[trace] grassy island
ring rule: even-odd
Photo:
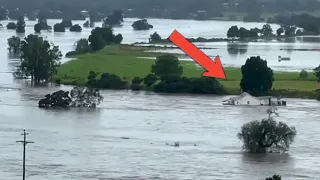
[[[94,71],[100,73],[107,73],[114,74],[129,82],[135,77],[144,77],[150,72],[150,68],[155,61],[149,57],[155,57],[164,54],[149,52],[156,49],[153,47],[140,47],[128,45],[111,45],[113,46],[108,46],[96,53],[90,53],[74,56],[75,59],[63,64],[59,69],[57,74],[54,78],[55,80],[59,80],[61,84],[74,85],[81,85],[87,82],[89,72]],[[286,97],[309,98],[315,98],[316,94],[315,90],[319,88],[319,84],[316,79],[314,73],[309,73],[309,77],[303,80],[299,78],[299,72],[274,72],[275,81],[273,83],[273,89],[271,94]],[[236,68],[224,67],[227,78],[227,80],[218,80],[225,88],[228,94],[233,94],[235,95],[240,93],[240,88],[239,84],[242,76],[240,68]],[[180,63],[183,67],[183,76],[188,77],[200,77],[204,71],[202,68],[192,61],[180,61]]]

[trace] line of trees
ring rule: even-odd
[[[217,0],[213,1],[209,0],[178,0],[174,1],[164,0],[157,0],[153,1],[143,0],[135,0],[134,2],[121,0],[97,1],[93,3],[88,0],[82,0],[78,1],[72,0],[68,1],[58,0],[53,1],[45,0],[36,0],[29,2],[20,2],[19,0],[1,1],[2,10],[0,16],[0,17],[4,18],[8,16],[12,19],[18,18],[17,16],[26,14],[30,18],[34,17],[34,11],[39,10],[49,15],[58,19],[64,18],[79,19],[84,19],[83,14],[80,12],[85,9],[91,13],[92,12],[101,13],[106,15],[111,13],[112,9],[118,9],[123,10],[127,17],[146,17],[169,18],[196,18],[199,10],[203,10],[206,11],[205,18],[221,16],[221,12],[225,11],[232,12],[246,12],[250,14],[249,21],[251,17],[259,18],[262,12],[269,12],[273,13],[286,12],[295,12],[300,11],[312,12],[320,8],[320,3],[315,0],[302,1],[298,0],[283,0],[279,1],[273,0],[269,1],[257,0],[239,0],[229,1]]]
[[[279,28],[276,30],[276,34],[272,33],[274,32],[270,24],[265,24],[261,29],[257,28],[252,28],[249,30],[243,27],[237,28],[239,27],[235,25],[230,27],[227,32],[227,37],[230,38],[238,38],[242,40],[246,38],[255,38],[262,37],[266,38],[270,37],[274,37],[278,36],[279,37],[283,36],[287,37],[289,36],[302,35],[306,33],[300,29],[297,29],[297,27],[293,25],[283,25]]]

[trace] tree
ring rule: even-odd
[[[103,96],[100,93],[98,89],[89,88],[80,86],[78,86],[73,88],[70,92],[61,90],[55,92],[51,94],[47,94],[44,99],[41,99],[37,105],[41,108],[51,108],[55,107],[63,108],[76,107],[80,107],[95,108],[103,100]]]
[[[154,32],[154,33],[150,35],[149,42],[156,42],[161,40],[161,36],[156,32]]]
[[[147,22],[147,19],[140,19],[142,20],[138,20],[133,23],[132,26],[134,30],[148,30],[153,28],[153,26]]]
[[[8,48],[9,52],[13,53],[14,54],[19,54],[20,52],[21,41],[19,37],[13,36],[9,38],[8,38],[7,42],[9,47]]]
[[[87,21],[83,24],[83,27],[88,28],[89,28],[89,23],[91,22]]]
[[[278,36],[280,36],[284,33],[284,29],[281,27],[279,28],[278,28],[276,32]]]
[[[118,76],[114,74],[104,73],[102,73],[100,78],[97,84],[97,85],[99,88],[110,89],[126,89],[127,87],[127,83],[124,81]]]
[[[71,26],[69,30],[72,32],[81,32],[82,31],[82,27],[80,25],[76,24],[72,26],[72,28]]]
[[[89,87],[96,87],[97,85],[97,79],[98,73],[94,72],[95,71],[90,71],[88,76],[87,79],[88,79],[87,84]]]
[[[113,13],[103,20],[103,27],[113,26],[118,25],[122,25],[120,24],[124,21],[123,18],[123,14],[121,10],[115,10]]]
[[[261,30],[261,34],[264,36],[272,36],[273,35],[273,31],[270,25],[269,24],[265,24],[265,26],[264,24]]]
[[[17,21],[17,25],[16,32],[19,33],[25,33],[25,25],[26,27],[25,23],[24,18],[23,16],[20,16]]]
[[[61,23],[56,23],[54,26],[54,32],[65,32],[65,28],[63,24]]]
[[[67,27],[71,28],[69,27],[72,27],[72,21],[68,19],[63,19],[61,23],[65,28]]]
[[[70,98],[71,96],[72,101],[70,104],[71,107],[83,107],[94,108],[98,105],[99,105],[102,100],[104,99],[102,95],[100,95],[100,93],[98,89],[84,87],[82,86],[77,86],[72,89],[70,93]]]
[[[148,74],[143,80],[147,87],[151,87],[157,80],[157,76],[153,74]]]
[[[16,30],[17,26],[14,22],[9,22],[6,27],[7,27],[8,31],[9,29],[12,30]]]
[[[272,87],[273,81],[274,81],[272,69],[267,66],[267,61],[261,59],[260,56],[256,56],[258,57],[251,57],[247,59],[245,64],[241,67],[242,77],[240,84],[242,91],[247,92],[254,95],[261,95],[267,93]]]
[[[84,38],[79,39],[77,42],[76,42],[74,46],[75,50],[77,53],[78,54],[82,54],[86,53],[90,51],[90,46],[88,40]]]
[[[139,77],[134,77],[131,82],[131,89],[135,91],[139,91],[141,88],[141,84],[143,81],[143,79]]]
[[[277,122],[273,119],[272,114],[277,114],[275,108],[271,108],[267,110],[268,115],[268,119],[263,119],[260,121],[252,121],[243,125],[240,132],[237,135],[240,140],[243,141],[243,148],[251,153],[262,153],[273,152],[273,150],[280,151],[287,151],[289,148],[291,143],[293,142],[296,135],[296,130],[294,127],[290,127],[283,122]]]
[[[54,92],[55,93],[45,95],[45,98],[41,99],[38,103],[38,107],[40,108],[44,108],[59,107],[65,108],[69,107],[72,100],[69,96],[69,91],[66,91],[61,90]]]
[[[41,24],[37,23],[36,25],[35,23],[34,30],[36,33],[40,33],[41,31]]]
[[[123,38],[121,34],[118,34],[114,36],[114,43],[116,44],[120,44],[122,42]]]
[[[20,52],[21,50],[20,64],[17,70],[22,76],[31,76],[31,79],[36,82],[39,82],[43,80],[47,81],[51,79],[54,74],[56,73],[57,69],[60,65],[60,61],[62,56],[61,52],[59,50],[58,46],[55,46],[42,38],[35,35],[29,34],[21,43],[21,47]]]
[[[47,24],[47,19],[42,15],[40,15],[38,19],[38,24],[40,24],[41,31],[42,30],[50,30],[53,28]]]
[[[308,72],[304,70],[302,70],[299,75],[300,78],[303,79],[308,79]]]
[[[227,37],[233,38],[238,37],[239,37],[239,30],[237,26],[232,26],[228,29],[227,33]]]
[[[112,28],[107,27],[101,28],[102,27],[97,27],[91,31],[91,35],[89,36],[88,40],[93,51],[96,51],[101,49],[105,47],[106,45],[114,43],[118,44],[121,43],[122,39],[122,34],[114,35],[113,32]]]
[[[295,35],[296,27],[296,26],[289,25],[285,25],[284,27],[283,25],[284,32],[286,36],[291,36]]]
[[[265,180],[281,180],[281,176],[279,175],[275,175],[277,174],[274,175],[271,177],[266,178]]]
[[[320,65],[314,69],[315,74],[318,79],[318,82],[320,82]]]
[[[177,57],[172,55],[163,55],[156,58],[155,64],[153,64],[151,68],[151,72],[160,77],[165,75],[174,74],[181,76],[183,72],[183,68],[181,65],[180,67],[180,63]]]
[[[95,20],[93,16],[90,16],[90,21],[89,25],[92,29],[95,25]]]

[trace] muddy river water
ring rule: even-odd
[[[222,106],[221,101],[229,97],[190,95],[170,95],[149,93],[145,92],[135,93],[128,91],[117,91],[107,90],[102,92],[105,99],[101,105],[95,110],[76,109],[70,110],[42,110],[36,107],[38,100],[46,94],[61,88],[66,89],[71,87],[31,87],[29,83],[13,80],[11,73],[13,67],[17,64],[17,60],[8,58],[7,51],[6,39],[16,33],[2,29],[0,33],[0,109],[0,176],[4,179],[21,179],[22,171],[22,145],[15,142],[22,139],[21,133],[24,128],[29,132],[28,139],[36,143],[27,145],[27,179],[38,180],[48,179],[53,180],[65,180],[140,179],[170,179],[174,180],[195,179],[203,179],[258,180],[277,173],[281,175],[284,180],[304,180],[320,178],[319,150],[320,138],[320,115],[319,111],[320,103],[314,100],[288,99],[287,107],[280,107],[278,119],[296,127],[298,132],[296,140],[287,154],[249,155],[242,153],[241,149],[242,145],[236,135],[243,123],[266,117],[266,107],[242,107]],[[219,23],[215,21],[205,22],[161,20],[149,20],[160,34],[164,36],[169,35],[171,30],[165,25],[172,24],[172,29],[176,28],[190,36],[222,36],[226,33],[222,30],[236,22],[228,22]],[[89,34],[90,30],[85,30],[81,33],[42,33],[59,46],[63,53],[71,50],[74,41]],[[133,32],[129,25],[134,19],[126,19],[125,26],[114,31],[123,33],[124,42],[146,41],[148,36],[152,32]],[[252,46],[261,50],[250,50],[250,43],[247,53],[238,54],[236,58],[250,56],[250,52],[260,53],[264,56],[278,56],[277,50],[272,50],[275,46],[266,44]],[[315,66],[318,62],[314,54],[306,52],[292,52],[304,56],[309,55],[305,65],[309,67]],[[289,69],[303,69],[296,60],[285,65]],[[219,47],[224,56],[229,57],[226,45],[222,43]],[[27,34],[33,32],[33,22],[27,21]],[[307,44],[299,43],[290,46],[318,46],[318,44]],[[167,142],[171,144],[180,141],[180,147],[165,146]],[[263,26],[259,24],[242,23],[237,22],[242,26]],[[237,59],[230,58],[230,62],[237,64]],[[269,51],[263,50],[266,46],[270,46]]]

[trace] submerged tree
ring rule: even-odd
[[[72,100],[71,99],[69,96],[69,92],[67,91],[60,90],[55,92],[54,93],[45,95],[45,98],[41,99],[38,103],[38,107],[43,108],[57,107],[61,107],[65,108],[69,107],[70,104]]]
[[[21,75],[26,76],[30,76],[33,81],[37,82],[50,80],[57,70],[59,66],[62,55],[58,47],[53,44],[51,44],[46,40],[36,35],[29,34],[21,43],[21,55],[20,59],[21,61],[19,66],[17,70]]]
[[[94,108],[103,100],[103,96],[100,93],[98,89],[94,89],[85,87],[77,86],[79,87],[74,87],[70,92],[61,90],[55,92],[51,94],[47,94],[44,98],[39,101],[38,106],[38,107],[42,108],[59,107],[63,108],[74,107],[81,107]]]
[[[281,176],[276,174],[275,174],[271,177],[269,177],[264,180],[281,180]]]
[[[35,23],[34,30],[36,33],[40,33],[41,31],[41,24],[37,23],[36,25]]]
[[[40,30],[50,30],[53,28],[47,24],[47,19],[42,15],[40,15],[38,19],[38,23],[36,23],[40,25]]]
[[[72,101],[70,105],[70,106],[75,107],[83,107],[94,108],[98,105],[99,105],[102,100],[103,100],[103,96],[101,95],[98,89],[84,87],[82,86],[76,86],[78,87],[74,87],[71,91],[70,94]]]
[[[63,19],[61,23],[64,27],[70,27],[68,28],[72,27],[72,21],[68,19]]]
[[[54,26],[54,32],[65,32],[65,26],[61,23],[56,23]]]
[[[296,130],[294,127],[290,127],[286,124],[282,122],[277,122],[273,119],[272,114],[278,115],[275,108],[271,108],[267,110],[268,115],[268,119],[263,119],[260,121],[253,121],[245,124],[241,127],[241,131],[238,133],[238,137],[243,143],[243,148],[251,153],[264,153],[271,152],[274,150],[287,151],[289,148],[291,143],[293,142],[296,135]]]
[[[133,23],[132,26],[134,30],[148,30],[153,28],[153,25],[149,24],[147,21],[147,19],[140,19],[142,20],[138,20]]]
[[[69,30],[72,32],[81,32],[82,31],[82,27],[78,24],[73,25],[72,28],[71,26]]]
[[[14,22],[9,22],[6,27],[7,27],[8,30],[14,30],[18,27],[17,26]]]
[[[149,42],[156,42],[161,40],[161,36],[156,32],[154,32],[154,33],[150,35],[149,40]]]
[[[25,23],[24,16],[20,16],[17,21],[17,25],[16,30],[17,33],[25,33],[25,25],[26,27]]]
[[[103,21],[103,27],[113,26],[118,25],[122,25],[120,24],[124,21],[123,18],[123,14],[121,10],[116,10],[113,12],[114,13],[106,17]]]
[[[14,54],[18,54],[20,53],[20,49],[21,41],[19,37],[13,36],[7,39],[9,48],[8,46],[8,48],[9,52]]]

